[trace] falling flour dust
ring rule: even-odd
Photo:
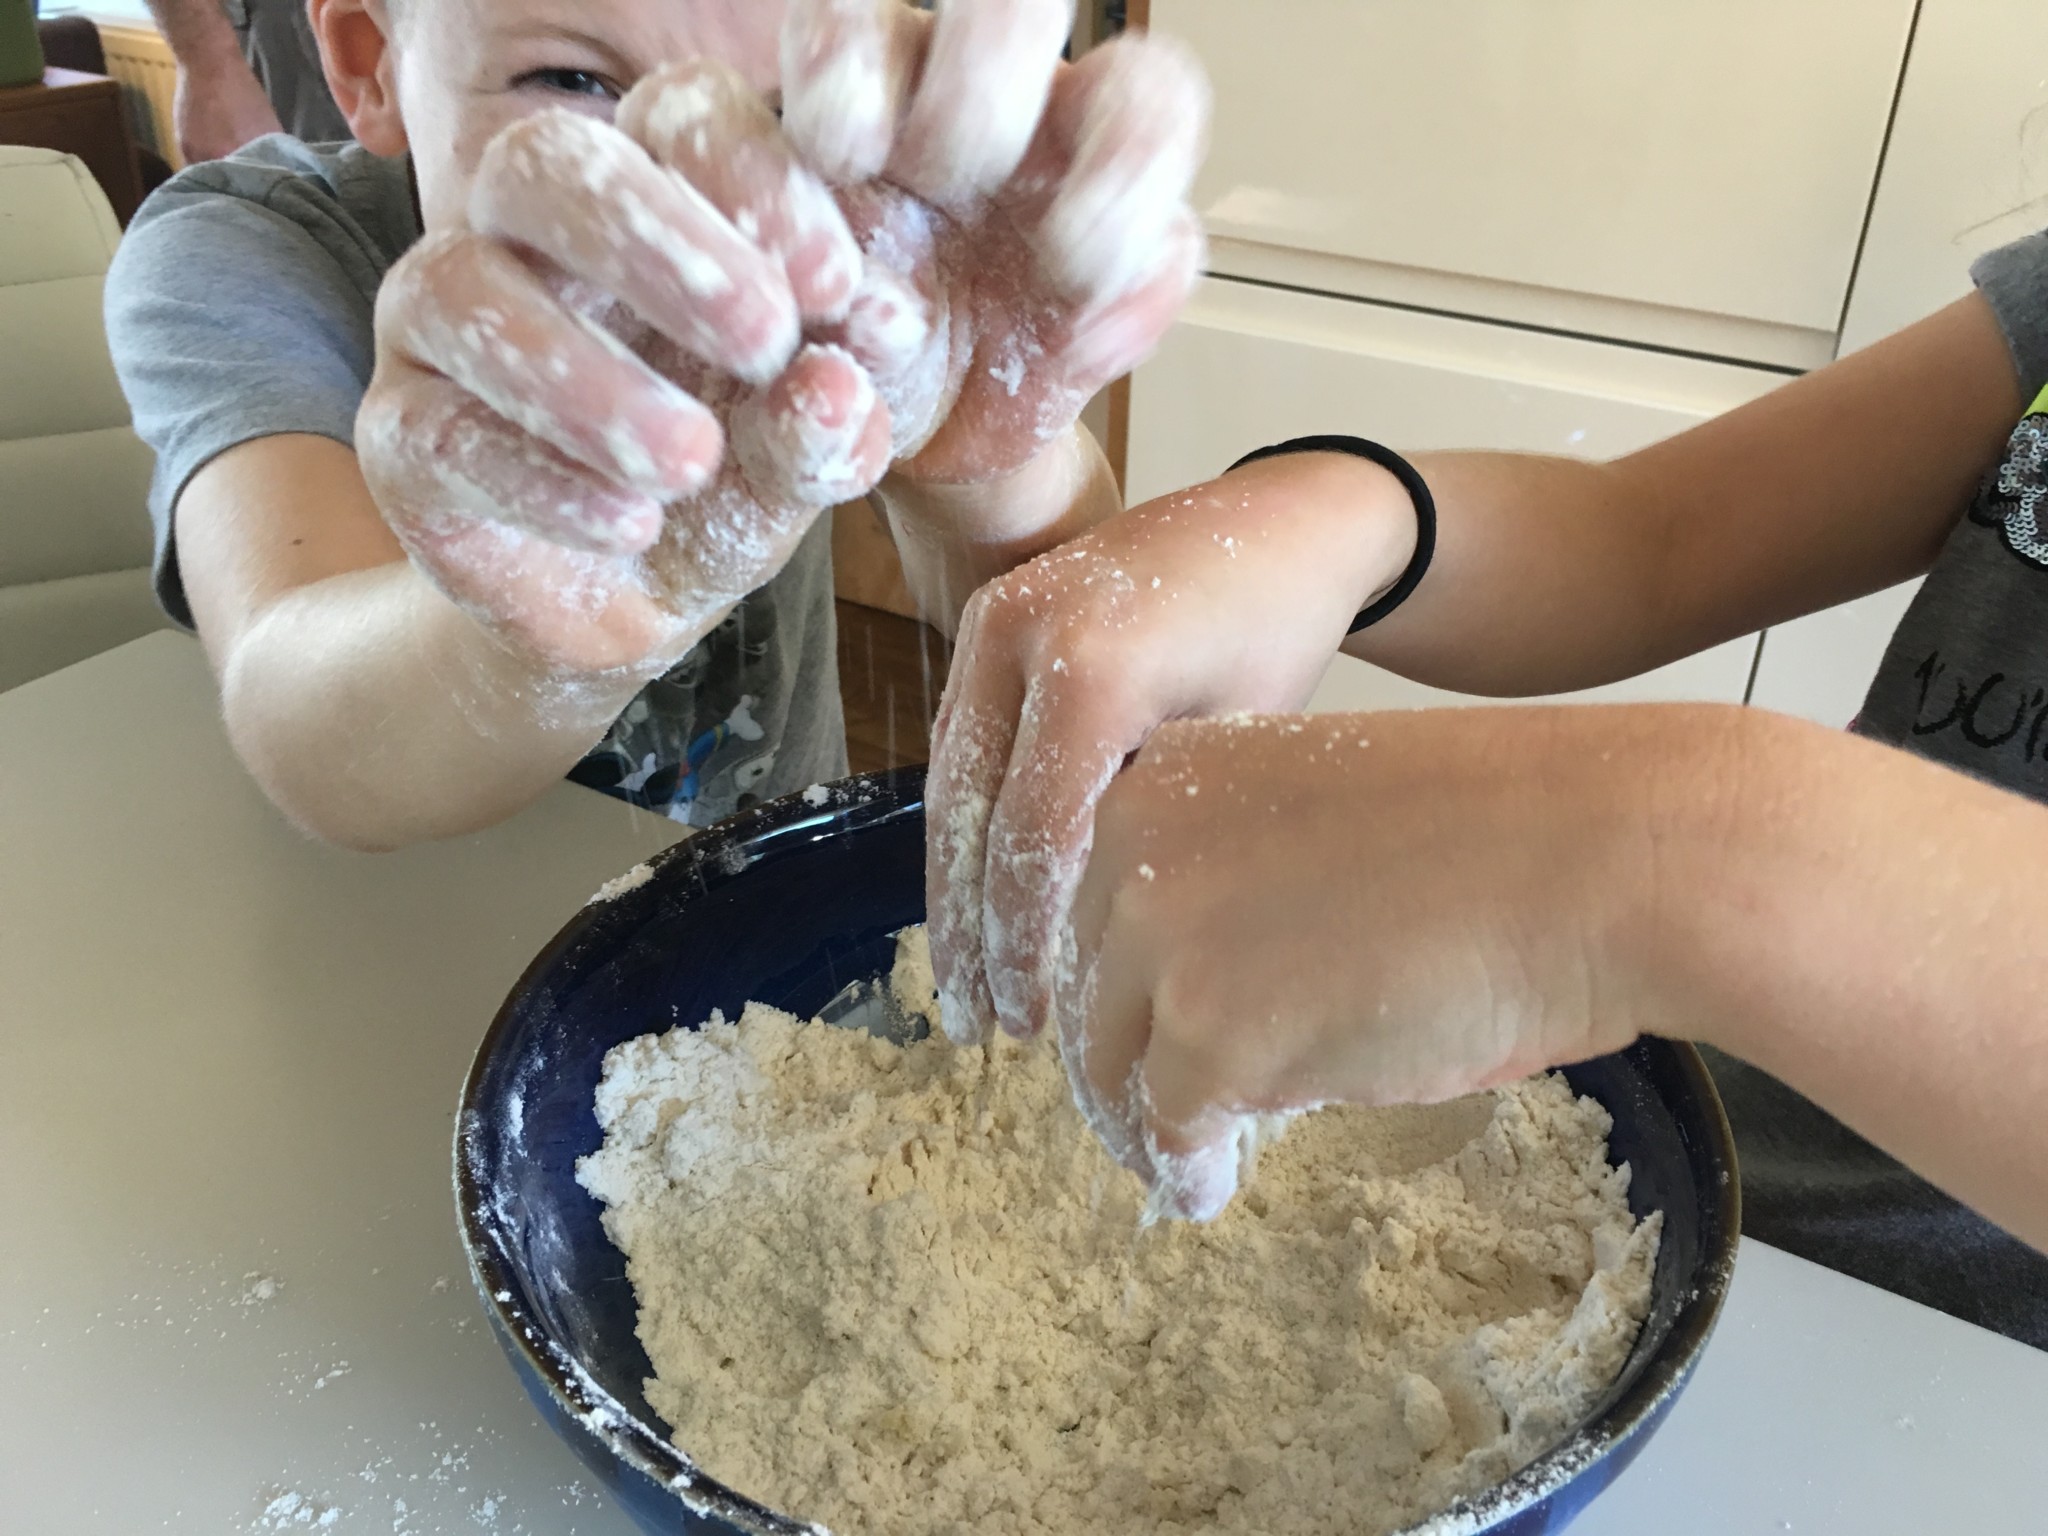
[[[1219,1531],[1281,1536],[1383,1536],[1492,1485],[1562,1441],[1616,1377],[1646,1313],[1661,1219],[1631,1219],[1627,1169],[1608,1166],[1609,1116],[1552,1076],[1430,1110],[1326,1110],[1298,1121],[1219,1222],[1139,1228],[1143,1191],[1082,1128],[1053,1050],[1001,1044],[963,1051],[935,1036],[906,1048],[753,1004],[740,1019],[635,1039],[610,1053],[595,1104],[607,1138],[578,1171],[627,1261],[655,1376],[647,1396],[703,1471],[767,1505],[847,1536],[1018,1536]],[[921,929],[899,943],[896,995],[931,1010],[933,994]]]

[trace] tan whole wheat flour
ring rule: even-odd
[[[1433,1110],[1319,1112],[1263,1153],[1255,1179],[1217,1224],[1138,1229],[1142,1192],[1084,1130],[1050,1049],[958,1050],[935,1038],[907,1049],[754,1005],[738,1021],[637,1039],[611,1053],[596,1102],[607,1140],[579,1169],[629,1267],[655,1377],[647,1395],[705,1473],[769,1506],[848,1536],[936,1536],[1224,1531],[1279,1536],[1380,1536],[1493,1484],[1560,1441],[1618,1373],[1646,1310],[1660,1221],[1631,1221],[1625,1171],[1607,1166],[1608,1115],[1551,1077]],[[899,966],[898,997],[930,997],[914,941]]]

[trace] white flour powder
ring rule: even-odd
[[[961,1050],[934,1038],[907,1049],[753,1005],[739,1021],[638,1039],[611,1053],[596,1103],[607,1141],[579,1170],[628,1261],[655,1378],[648,1397],[706,1473],[770,1506],[849,1536],[936,1536],[1223,1531],[1279,1536],[1379,1536],[1492,1484],[1562,1440],[1619,1371],[1646,1310],[1660,1222],[1630,1220],[1626,1171],[1607,1166],[1608,1115],[1552,1077],[1433,1110],[1327,1110],[1298,1121],[1220,1222],[1138,1229],[1143,1193],[1082,1128],[1054,1052],[1000,1044]],[[898,996],[930,1000],[921,945],[910,944]]]

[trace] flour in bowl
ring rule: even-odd
[[[754,1005],[739,1020],[630,1041],[610,1054],[595,1105],[607,1139],[578,1169],[626,1258],[655,1375],[647,1397],[706,1474],[772,1508],[847,1536],[1131,1536],[1216,1530],[1276,1536],[1383,1536],[1494,1484],[1561,1441],[1615,1379],[1646,1313],[1661,1219],[1631,1219],[1625,1170],[1607,1165],[1608,1114],[1552,1076],[1431,1110],[1326,1110],[1296,1122],[1220,1221],[1140,1229],[1143,1192],[1082,1127],[1054,1051],[1005,1043],[962,1051],[935,1037],[907,1048]],[[928,966],[916,930],[900,948],[898,998],[929,999]]]

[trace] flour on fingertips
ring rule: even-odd
[[[845,185],[865,181],[881,173],[891,147],[896,109],[891,68],[873,0],[792,0],[781,36],[781,70],[785,91],[783,125],[794,142],[828,179]]]
[[[891,992],[898,1007],[906,1018],[919,1018],[933,1034],[942,1033],[939,993],[933,970],[928,931],[922,924],[905,930],[897,936],[897,949],[890,979]]]

